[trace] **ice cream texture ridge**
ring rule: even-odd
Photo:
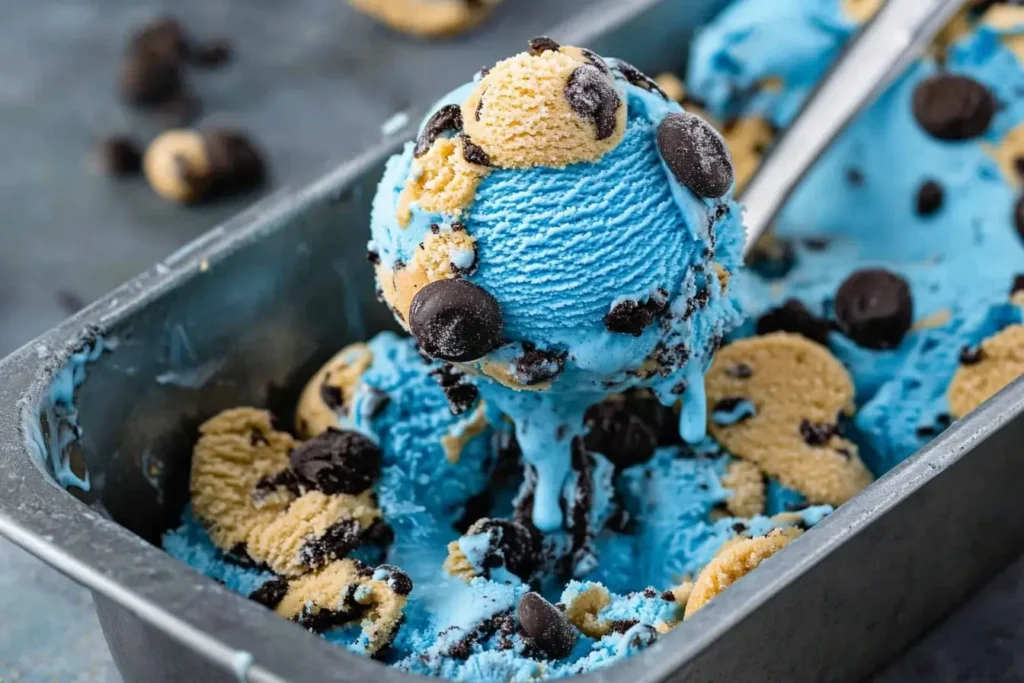
[[[814,525],[1024,373],[1024,8],[1001,2],[968,3],[930,50],[854,121],[813,168],[744,266],[741,189],[846,43],[882,4],[860,0],[733,0],[691,43],[687,74],[652,77],[626,62],[542,37],[436,102],[415,139],[388,161],[373,201],[368,248],[380,299],[406,334],[383,332],[340,349],[308,380],[291,416],[243,406],[207,417],[193,445],[189,505],[163,540],[164,550],[215,580],[339,646],[407,672],[463,681],[533,681],[598,671],[639,653],[663,638],[685,638],[686,620],[707,618],[703,607],[791,544],[813,543]]]

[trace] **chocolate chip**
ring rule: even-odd
[[[631,411],[625,402],[612,400],[608,400],[588,408],[585,418],[585,424],[589,431],[584,438],[585,447],[588,451],[602,454],[618,468],[626,468],[649,461],[653,456],[658,445],[656,432],[639,416]]]
[[[837,425],[828,423],[822,424],[817,424],[805,419],[800,422],[799,431],[805,443],[810,446],[814,447],[826,445],[838,431]]]
[[[604,316],[605,328],[614,333],[622,333],[637,337],[661,315],[666,311],[668,306],[666,298],[660,297],[652,297],[643,303],[630,299],[623,300],[613,306],[609,313]]]
[[[729,366],[726,370],[726,374],[731,377],[739,379],[748,379],[753,376],[754,372],[752,368],[745,363],[736,363]]]
[[[367,250],[367,261],[373,265],[378,265],[382,262],[379,254],[380,253],[374,250]]]
[[[665,93],[657,84],[655,80],[651,78],[629,63],[619,59],[616,63],[616,68],[629,83],[646,91],[655,93],[667,100],[669,99]]]
[[[1011,296],[1020,292],[1024,292],[1024,274],[1017,274],[1014,279],[1011,285],[1010,294]]]
[[[1022,195],[1015,204],[1014,209],[1014,224],[1016,229],[1022,240],[1024,240],[1024,195]]]
[[[678,425],[678,416],[672,407],[663,405],[651,391],[641,390],[631,390],[624,393],[625,403],[628,411],[637,416],[654,434],[658,446],[667,446],[681,443]]]
[[[539,540],[531,530],[523,524],[511,520],[484,518],[472,523],[466,534],[470,536],[487,534],[492,542],[485,554],[483,562],[485,569],[491,569],[503,566],[509,571],[527,581],[538,566]]]
[[[931,215],[941,208],[944,196],[942,186],[937,182],[933,180],[927,180],[921,184],[916,197],[916,207],[918,215],[923,216]]]
[[[661,593],[661,599],[668,602],[675,602],[675,594],[670,590],[666,590]]]
[[[289,587],[287,580],[283,578],[273,578],[266,582],[249,594],[248,599],[258,603],[270,609],[275,609],[284,598],[288,591]]]
[[[223,196],[250,191],[262,185],[266,179],[266,168],[261,153],[247,135],[239,130],[220,128],[204,132],[204,139],[209,160],[214,193]]]
[[[563,370],[567,352],[559,352],[538,350],[532,347],[525,349],[523,355],[516,359],[515,366],[516,379],[525,386],[532,386],[552,380],[560,374]]]
[[[827,321],[814,315],[798,299],[789,299],[781,306],[770,309],[759,318],[756,323],[756,331],[758,335],[762,335],[780,331],[798,334],[827,347],[830,327]]]
[[[517,608],[517,615],[524,631],[542,651],[552,658],[566,658],[572,651],[577,641],[578,633],[563,613],[536,592],[529,592],[522,597]]]
[[[318,569],[338,559],[344,558],[359,544],[362,528],[357,521],[350,519],[343,519],[328,527],[320,537],[308,539],[299,550],[299,560],[305,566],[311,569]]]
[[[536,56],[548,51],[558,51],[561,47],[561,45],[549,37],[545,36],[541,36],[528,40],[529,54]]]
[[[820,252],[828,248],[831,242],[830,238],[824,237],[808,237],[803,239],[803,244],[809,251]]]
[[[217,39],[200,44],[191,48],[188,55],[190,62],[198,67],[211,69],[220,67],[230,62],[233,56],[232,44],[227,39]]]
[[[912,100],[913,114],[919,125],[931,136],[944,141],[961,141],[978,137],[986,132],[996,112],[996,102],[990,91],[982,84],[968,77],[945,73],[941,73],[919,83],[915,88]]]
[[[140,174],[142,167],[142,150],[138,142],[127,136],[114,135],[108,137],[101,141],[97,155],[100,166],[106,174],[116,177],[122,177]]]
[[[847,181],[854,187],[859,187],[864,185],[865,177],[862,171],[856,168],[850,167],[846,172]]]
[[[1024,156],[1016,156],[1013,161],[1014,168],[1019,178],[1024,179]]]
[[[959,360],[962,365],[974,365],[979,363],[983,360],[984,356],[983,350],[979,347],[974,347],[966,346],[961,349]]]
[[[603,74],[611,76],[611,71],[604,59],[592,51],[586,48],[580,48],[582,55],[586,58],[589,63],[599,70]]]
[[[748,266],[761,277],[770,280],[785,278],[796,264],[796,251],[791,241],[784,239],[773,237],[770,241],[757,243],[754,247],[748,260]]]
[[[120,91],[127,102],[140,107],[154,107],[180,98],[185,90],[181,65],[178,61],[169,61],[161,57],[149,54],[137,54],[127,58],[123,64],[119,80]]]
[[[410,307],[410,328],[420,347],[432,357],[454,362],[475,360],[487,354],[501,343],[503,328],[503,316],[497,300],[484,289],[466,279],[445,279],[428,283],[414,297]]]
[[[129,41],[126,52],[130,56],[136,54],[151,54],[168,61],[180,61],[189,53],[189,39],[181,23],[170,17],[161,17],[142,26],[134,32]]]
[[[419,157],[427,153],[438,137],[447,132],[460,132],[464,126],[460,106],[456,104],[450,104],[442,107],[429,118],[418,138],[414,150],[414,156]]]
[[[618,93],[612,84],[599,68],[591,64],[578,66],[570,76],[563,92],[570,106],[576,114],[593,122],[596,129],[596,139],[601,140],[609,138],[616,132],[617,112],[621,102]]]
[[[382,564],[374,570],[372,576],[374,580],[382,581],[386,583],[390,589],[398,595],[405,596],[409,595],[413,589],[413,582],[406,572],[395,566],[387,564]]]
[[[379,447],[360,433],[330,428],[324,432],[296,447],[289,456],[289,467],[302,485],[329,494],[357,494],[369,488],[380,474],[381,452]]]
[[[608,622],[608,626],[611,631],[620,634],[624,634],[639,623],[641,622],[635,619],[618,619]]]
[[[332,410],[337,410],[344,407],[344,397],[341,389],[325,381],[320,388],[320,395],[321,399],[326,406]]]
[[[703,118],[687,113],[674,113],[668,115],[658,127],[657,144],[662,157],[678,181],[700,197],[715,198],[724,196],[732,186],[734,177],[732,158],[722,137]]]
[[[488,154],[480,147],[471,141],[467,135],[462,135],[463,145],[463,157],[468,162],[482,166],[491,166],[491,160]]]
[[[921,425],[916,430],[916,435],[922,439],[931,437],[937,434],[936,426],[928,425]]]
[[[444,392],[451,411],[453,415],[459,415],[468,411],[476,402],[479,392],[478,388],[467,378],[465,374],[452,365],[442,364],[441,366],[431,371],[431,375],[438,383]]]
[[[837,323],[842,332],[859,345],[867,348],[886,349],[898,346],[911,326],[913,314],[913,302],[908,284],[899,276],[887,270],[877,268],[855,271],[838,288],[835,299],[835,315]]]

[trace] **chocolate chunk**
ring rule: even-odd
[[[1019,178],[1024,179],[1024,156],[1016,156],[1013,161],[1014,170]]]
[[[863,172],[857,168],[852,167],[847,169],[846,173],[847,181],[854,187],[859,187],[863,186],[865,179]]]
[[[614,333],[622,333],[637,337],[661,315],[668,309],[667,294],[662,292],[657,296],[653,296],[643,303],[630,299],[623,300],[613,306],[609,313],[604,316],[605,328]]]
[[[337,410],[344,407],[344,399],[343,394],[340,388],[324,381],[320,388],[320,395],[321,399],[326,406],[332,410]]]
[[[136,54],[150,54],[167,61],[181,61],[189,52],[189,39],[181,23],[170,17],[161,17],[137,29],[130,38],[126,53],[129,57]]]
[[[657,144],[662,157],[678,181],[700,197],[715,198],[724,196],[732,186],[734,177],[732,158],[724,141],[717,131],[700,117],[686,113],[674,113],[667,116],[658,127]]]
[[[441,366],[431,371],[430,375],[438,382],[444,392],[449,404],[450,409],[453,415],[459,415],[468,411],[476,402],[479,392],[478,388],[468,380],[465,374],[450,364],[442,364]]]
[[[563,370],[567,352],[542,351],[524,344],[524,354],[516,359],[515,372],[517,380],[526,386],[532,386],[552,380],[560,374]]]
[[[913,114],[919,125],[932,137],[947,141],[961,141],[979,137],[986,132],[995,114],[997,107],[996,102],[990,91],[982,84],[966,76],[940,73],[921,82],[915,88],[912,100]]]
[[[657,630],[652,626],[644,623],[639,623],[627,632],[626,647],[635,650],[646,647],[657,641],[659,634]]]
[[[1016,229],[1022,240],[1024,240],[1024,195],[1022,195],[1015,204],[1014,209],[1014,224]]]
[[[330,428],[324,432],[296,447],[289,456],[291,470],[302,485],[329,494],[357,494],[369,488],[380,474],[381,452],[379,447],[360,433]]]
[[[289,587],[287,580],[283,578],[274,578],[266,582],[249,594],[248,599],[258,603],[270,609],[275,609],[284,598],[288,591]]]
[[[227,39],[217,39],[192,47],[188,53],[189,61],[196,66],[209,69],[218,68],[230,62],[233,56],[232,44]]]
[[[103,171],[109,175],[116,177],[122,177],[140,174],[142,167],[142,149],[135,140],[127,136],[114,135],[108,137],[101,141],[97,155],[99,164]]]
[[[149,54],[139,54],[128,57],[123,64],[119,80],[120,91],[127,102],[140,107],[153,107],[180,99],[185,91],[181,65],[178,61],[171,61]]]
[[[814,315],[798,299],[789,299],[781,306],[770,309],[759,318],[756,323],[756,331],[758,335],[762,335],[780,331],[798,334],[827,347],[830,327],[827,321]]]
[[[414,156],[419,157],[427,153],[438,137],[447,132],[460,132],[464,126],[460,106],[456,104],[450,104],[442,107],[429,118],[418,138],[414,150]]]
[[[629,83],[646,91],[655,93],[667,100],[669,99],[665,92],[658,86],[655,80],[651,78],[629,63],[619,59],[616,64],[616,68]]]
[[[258,500],[279,489],[284,489],[292,493],[296,496],[301,495],[299,480],[291,470],[283,470],[271,475],[266,475],[259,480],[255,485],[253,495],[254,499]]]
[[[561,45],[549,37],[545,36],[541,36],[528,40],[528,46],[530,54],[536,56],[548,51],[558,51],[561,47]]]
[[[488,154],[480,147],[471,141],[467,135],[462,135],[463,147],[463,156],[465,160],[471,163],[483,166],[491,166],[491,160]]]
[[[349,519],[343,519],[330,526],[320,537],[308,539],[299,551],[299,559],[302,564],[311,569],[318,569],[338,559],[344,558],[359,544],[362,528],[357,521]]]
[[[678,416],[672,407],[663,405],[651,391],[641,390],[629,390],[624,395],[626,406],[628,410],[642,420],[655,436],[658,446],[667,446],[681,443],[678,424]]]
[[[572,651],[577,641],[578,633],[563,613],[536,592],[529,592],[522,597],[517,608],[517,615],[524,631],[542,651],[552,658],[566,658]]]
[[[921,425],[916,430],[916,435],[920,438],[925,439],[934,436],[938,433],[936,427],[932,425]]]
[[[737,363],[730,366],[726,369],[726,374],[731,377],[741,379],[748,379],[753,376],[754,372],[752,368],[745,363]]]
[[[410,307],[409,320],[411,330],[419,345],[427,354],[435,358],[455,362],[475,360],[487,354],[501,343],[503,328],[503,316],[497,300],[484,289],[466,279],[445,279],[428,283],[414,297]]]
[[[616,619],[607,623],[611,631],[620,634],[624,634],[639,623],[641,622],[635,619]]]
[[[373,571],[372,579],[385,582],[397,595],[407,596],[412,592],[413,586],[413,582],[406,572],[395,566],[387,564],[382,564]]]
[[[492,543],[485,554],[483,563],[486,570],[502,566],[524,580],[528,580],[538,565],[540,547],[539,540],[531,529],[519,522],[501,519],[483,518],[473,523],[467,531],[467,536],[488,535]]]
[[[1020,292],[1024,292],[1024,274],[1017,274],[1014,279],[1011,285],[1010,294],[1011,296]]]
[[[570,76],[564,91],[565,96],[572,110],[583,118],[591,120],[596,128],[596,139],[601,140],[609,138],[616,132],[617,111],[621,103],[618,93],[612,84],[599,68],[591,64],[578,66]]]
[[[921,184],[916,197],[916,207],[918,215],[923,216],[927,216],[933,214],[941,208],[944,196],[942,186],[937,182],[933,180],[927,180]]]
[[[838,431],[837,425],[828,423],[822,424],[813,423],[807,419],[803,419],[800,424],[799,429],[801,436],[807,445],[814,447],[826,445]]]
[[[824,251],[830,245],[831,241],[828,237],[807,237],[802,240],[803,244],[809,251],[818,252]]]
[[[603,74],[611,76],[611,71],[604,59],[592,51],[586,48],[580,48],[581,52],[588,62],[596,68]]]
[[[966,346],[961,349],[959,357],[960,363],[963,365],[974,365],[979,363],[983,360],[984,354],[981,347],[974,347]]]
[[[899,276],[887,270],[877,268],[855,271],[838,288],[835,299],[835,315],[837,324],[844,334],[861,346],[874,349],[886,349],[898,346],[911,326],[913,314],[913,302],[908,284]]]
[[[654,430],[624,402],[609,400],[590,407],[585,415],[585,424],[589,430],[584,439],[585,446],[588,451],[602,454],[618,468],[626,468],[649,461],[653,456],[658,444],[657,436]]]
[[[261,153],[246,134],[238,130],[222,128],[205,132],[204,137],[214,185],[212,192],[222,195],[227,195],[250,191],[262,185],[266,179],[266,168]]]

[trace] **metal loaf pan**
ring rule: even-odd
[[[203,237],[0,363],[0,533],[91,589],[107,640],[126,681],[133,683],[229,681],[404,681],[412,678],[324,642],[178,563],[155,545],[163,531],[176,523],[185,500],[190,449],[198,422],[221,409],[243,404],[264,405],[288,417],[303,381],[340,346],[394,324],[385,309],[374,301],[371,271],[364,258],[369,204],[384,161],[413,131],[410,127],[303,190],[274,197]],[[596,683],[699,682],[703,683],[856,681],[882,663],[1012,559],[1024,545],[1024,520],[1018,494],[1024,463],[1018,452],[1024,436],[1024,383],[1019,381],[847,504],[644,653],[617,667],[579,679]],[[690,33],[725,3],[721,0],[613,0],[553,35],[633,62],[651,73],[682,66]],[[89,471],[89,491],[57,484]]]

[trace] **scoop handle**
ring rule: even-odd
[[[748,254],[758,239],[769,227],[786,200],[812,165],[860,110],[871,103],[930,43],[963,4],[963,0],[889,0],[847,49],[814,91],[795,120],[777,142],[739,198],[745,206],[744,223],[747,230],[744,255]]]

